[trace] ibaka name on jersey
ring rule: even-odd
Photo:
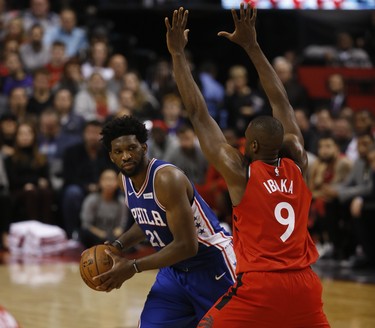
[[[139,224],[146,224],[156,226],[166,226],[166,224],[163,220],[159,212],[154,210],[151,210],[152,219],[151,217],[150,219],[147,209],[138,207],[131,209],[131,212],[134,218],[137,222]]]
[[[293,194],[293,180],[283,179],[278,180],[268,179],[267,181],[263,182],[263,184],[269,193],[272,194],[272,193],[277,191],[286,193]]]

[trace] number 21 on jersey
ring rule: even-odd
[[[157,232],[158,231],[152,230],[154,231],[146,230],[145,229],[145,234],[149,237],[149,241],[152,246],[155,247],[162,247],[166,246],[164,242],[161,239]]]

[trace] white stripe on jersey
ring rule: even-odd
[[[158,200],[156,193],[155,184],[155,180],[156,174],[158,170],[167,166],[171,166],[174,167],[173,165],[167,164],[163,164],[165,165],[161,165],[155,169],[153,177],[153,181],[152,182],[153,187],[152,187],[154,195],[154,199],[156,203],[159,207],[159,208],[165,212],[165,208]]]

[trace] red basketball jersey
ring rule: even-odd
[[[309,233],[307,227],[311,196],[311,192],[306,185],[299,167],[290,159],[284,158],[279,160],[278,166],[269,165],[261,161],[256,161],[250,164],[249,171],[249,178],[244,195],[239,205],[233,207],[233,231],[234,243],[237,260],[237,273],[253,271],[274,271],[302,269],[314,263],[318,257],[318,253]]]

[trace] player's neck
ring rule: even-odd
[[[138,173],[130,178],[132,182],[133,186],[133,187],[137,193],[140,190],[144,183],[147,175],[148,168],[150,164],[151,160],[145,157],[143,161],[142,162],[141,167]]]

